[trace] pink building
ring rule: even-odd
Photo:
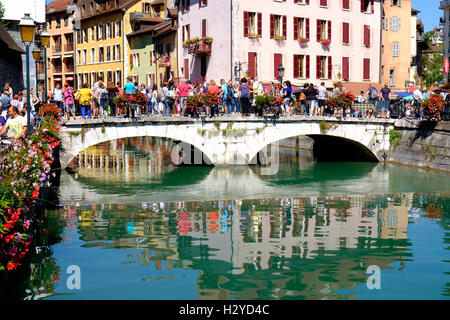
[[[267,82],[279,80],[278,67],[282,64],[285,70],[283,80],[289,80],[296,85],[301,85],[306,82],[316,83],[324,81],[329,87],[334,82],[340,80],[354,84],[359,83],[380,82],[381,50],[381,0],[195,0],[180,0],[178,4],[180,12],[179,19],[179,56],[180,74],[192,80],[204,80],[235,79],[243,77],[247,71],[251,77]],[[193,44],[185,43],[195,38],[201,39]],[[205,42],[206,37],[212,37],[212,43]]]

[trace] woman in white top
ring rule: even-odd
[[[160,110],[159,112],[158,104],[160,103],[161,99],[159,94],[158,89],[156,84],[154,84],[152,88],[151,98],[151,102],[152,114],[161,114]]]

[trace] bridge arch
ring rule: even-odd
[[[200,143],[189,138],[194,136],[184,135],[182,136],[176,133],[158,132],[145,132],[137,130],[113,130],[107,127],[103,129],[95,127],[92,128],[76,131],[67,132],[63,137],[64,150],[60,157],[61,167],[64,169],[83,151],[91,147],[105,142],[114,141],[120,139],[144,137],[152,137],[172,140],[183,154],[183,163],[188,164],[202,164],[212,165],[211,159],[205,151],[205,147]],[[175,150],[171,150],[174,152],[173,157],[174,161],[176,157]],[[201,152],[195,152],[190,148],[192,147]]]

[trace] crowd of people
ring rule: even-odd
[[[122,87],[120,82],[105,82],[100,77],[91,89],[87,83],[83,84],[79,90],[75,90],[69,83],[57,84],[46,96],[43,85],[37,92],[30,90],[32,120],[44,101],[54,102],[61,108],[63,119],[91,118],[100,118],[120,116],[131,117],[142,115],[153,115],[174,116],[179,115],[216,117],[220,115],[229,116],[264,116],[264,109],[257,104],[257,96],[267,95],[281,98],[279,116],[286,116],[297,114],[315,116],[358,117],[389,117],[392,93],[387,83],[379,92],[371,83],[366,91],[361,91],[350,108],[332,108],[327,104],[328,99],[344,94],[346,90],[341,82],[336,83],[333,88],[326,88],[324,81],[317,86],[310,82],[295,90],[290,82],[263,84],[256,78],[245,78],[235,81],[222,79],[217,83],[213,80],[203,83],[188,80],[181,82],[177,85],[171,80],[163,83],[160,90],[156,84],[149,87],[132,81],[128,76],[126,84]],[[0,97],[2,112],[0,116],[0,137],[9,129],[9,137],[20,137],[25,135],[27,131],[33,128],[26,128],[27,114],[26,90],[14,94],[13,90],[7,81]],[[146,96],[146,103],[135,110],[128,107],[122,107],[116,102],[116,98],[138,92]],[[209,94],[218,97],[212,105],[205,105],[198,110],[190,109],[188,101],[192,95]],[[423,103],[422,91],[416,89],[405,113],[406,118],[421,118],[414,111],[414,106]],[[444,92],[443,96],[450,106],[450,94]]]

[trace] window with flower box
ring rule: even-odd
[[[310,35],[310,22],[309,18],[294,17],[294,40],[299,40],[297,41],[305,42],[309,41]]]
[[[250,12],[244,12],[244,37],[255,38],[260,38],[262,35],[262,13]]]
[[[286,40],[287,36],[287,16],[277,15],[270,15],[270,35],[271,39],[282,40]]]

